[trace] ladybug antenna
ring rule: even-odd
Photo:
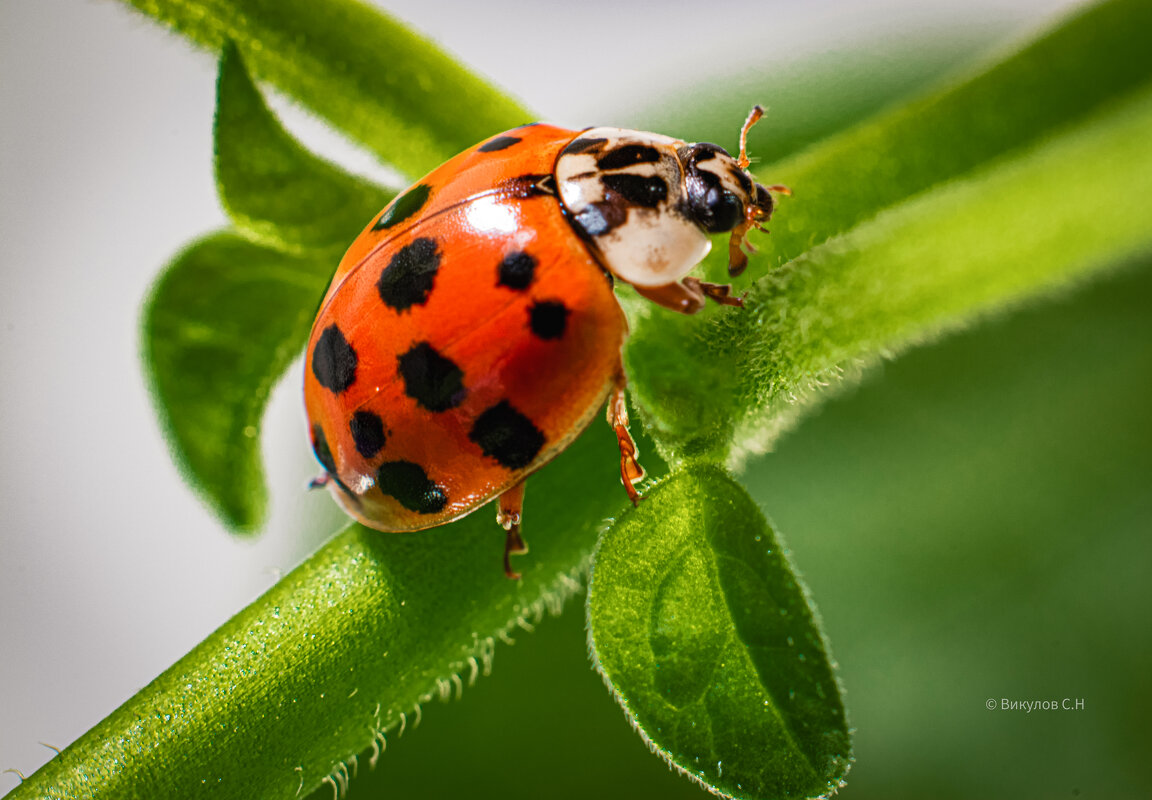
[[[762,118],[764,113],[763,107],[757,104],[751,110],[742,127],[739,142],[740,146],[738,164],[741,169],[747,169],[750,163],[747,153],[746,147],[747,135],[752,126]]]

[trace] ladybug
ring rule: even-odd
[[[621,481],[634,504],[640,498],[634,486],[644,476],[628,426],[621,352],[629,327],[613,291],[614,279],[631,284],[642,297],[680,313],[694,314],[708,301],[742,307],[730,287],[685,276],[710,250],[709,234],[729,232],[729,273],[737,276],[746,266],[744,235],[770,218],[774,205],[771,191],[787,192],[786,187],[756,185],[747,172],[746,134],[763,112],[757,105],[741,130],[739,160],[714,144],[692,144],[659,134],[607,127],[573,131],[537,122],[501,133],[454,157],[403,192],[367,225],[345,254],[321,303],[307,346],[304,394],[314,453],[326,472],[312,484],[329,488],[345,511],[364,524],[383,531],[413,531],[449,523],[497,497],[497,523],[506,530],[504,569],[514,579],[508,555],[527,551],[519,530],[526,478],[570,445],[607,401],[607,418],[619,440]]]

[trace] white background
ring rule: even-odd
[[[326,495],[302,490],[315,468],[308,451],[296,373],[275,394],[266,423],[265,452],[273,498],[271,523],[256,541],[240,541],[224,532],[181,482],[158,430],[138,361],[139,304],[161,265],[192,238],[225,224],[211,181],[211,137],[215,60],[117,3],[74,0],[0,0],[0,766],[31,772],[53,755],[40,741],[63,747],[91,727],[268,586],[343,523]],[[663,97],[675,103],[675,87],[737,72],[749,57],[783,63],[860,38],[918,34],[975,24],[990,32],[990,43],[1021,36],[1074,0],[888,0],[649,2],[516,3],[510,0],[464,3],[405,0],[387,5],[545,118],[574,126],[626,123],[634,109]],[[368,156],[295,113],[290,122],[306,141],[362,173],[385,174]],[[0,793],[16,785],[15,775],[2,775]]]

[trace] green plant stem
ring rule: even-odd
[[[523,107],[463,67],[434,44],[392,18],[355,0],[142,0],[124,1],[216,53],[228,39],[234,41],[252,73],[284,91],[415,179],[450,156],[499,131],[533,120]]]
[[[248,800],[254,797],[292,798],[346,778],[349,771],[367,768],[372,746],[418,723],[428,700],[455,698],[489,669],[496,642],[522,634],[546,612],[558,613],[564,600],[578,591],[603,519],[619,513],[628,502],[616,475],[615,440],[606,426],[597,426],[531,481],[525,505],[525,534],[533,551],[516,564],[524,576],[520,582],[505,579],[501,567],[502,534],[490,505],[453,525],[415,534],[384,534],[355,525],[340,534],[141,691],[17,787],[9,800],[33,798],[202,798]]]

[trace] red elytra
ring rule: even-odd
[[[413,531],[445,524],[498,497],[497,521],[507,532],[503,567],[512,578],[508,555],[525,550],[519,531],[525,479],[564,449],[605,405],[620,446],[622,481],[634,503],[643,473],[628,429],[621,350],[629,328],[613,291],[613,278],[631,282],[643,296],[682,313],[696,313],[708,298],[726,305],[743,305],[727,287],[684,276],[707,253],[709,233],[730,232],[730,271],[737,275],[747,261],[740,249],[747,231],[768,219],[774,205],[770,193],[747,176],[743,136],[759,114],[755,109],[742,130],[740,162],[715,145],[691,144],[655,134],[611,128],[574,131],[543,124],[523,126],[488,139],[441,165],[399,196],[366,226],[341,260],[312,328],[305,364],[305,401],[314,450],[326,473],[314,483],[328,486],[345,511],[364,524],[383,531]]]

